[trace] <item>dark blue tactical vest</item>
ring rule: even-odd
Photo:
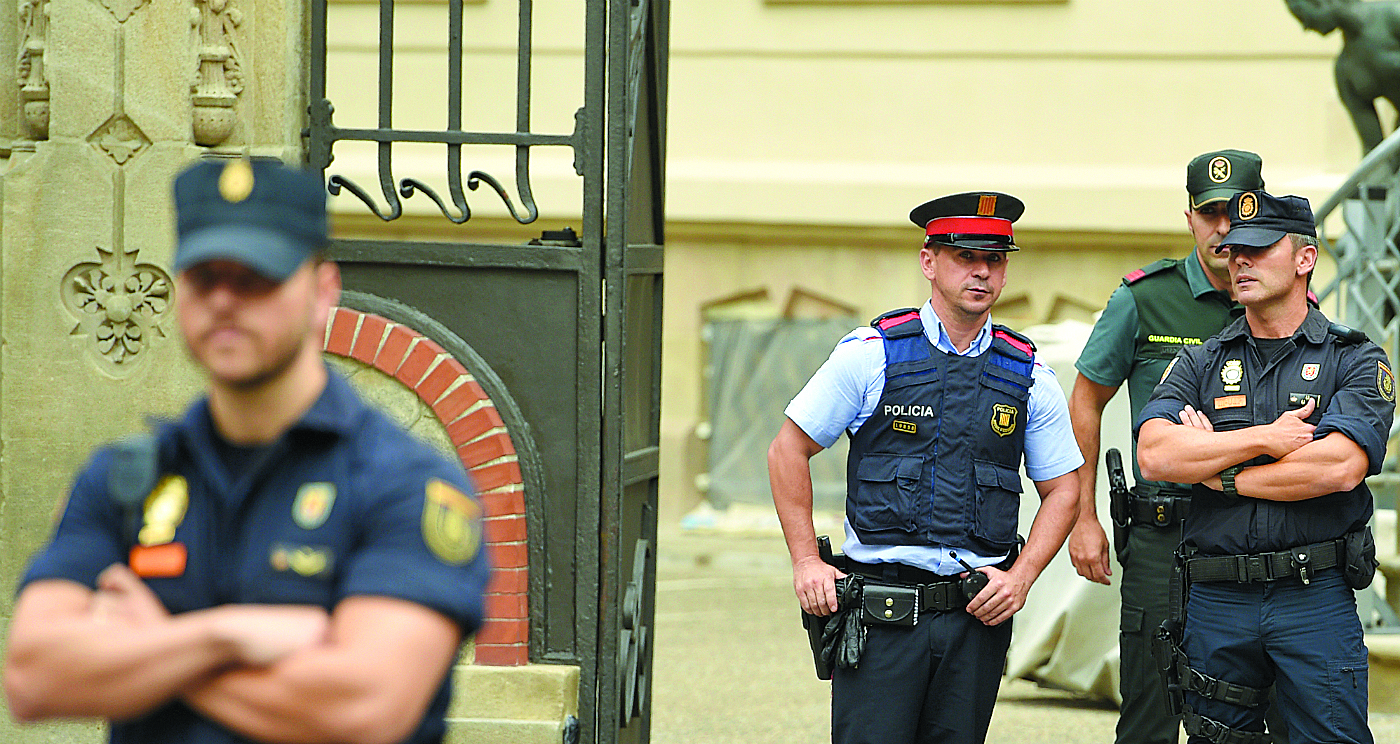
[[[1015,542],[1021,489],[1020,470],[1035,346],[1025,337],[995,325],[990,350],[978,356],[960,356],[940,351],[926,338],[917,309],[902,309],[883,314],[870,324],[883,336],[886,383],[873,413],[852,437],[848,460],[847,517],[862,543],[870,545],[943,546],[967,549],[982,556],[1007,553]]]

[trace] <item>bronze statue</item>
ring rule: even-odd
[[[1378,98],[1384,98],[1400,111],[1400,0],[1389,0],[1369,2],[1361,0],[1286,0],[1289,9],[1305,28],[1324,35],[1341,28],[1344,43],[1335,63],[1335,77],[1339,96],[1360,136],[1363,157],[1382,141],[1384,134],[1374,102]]]

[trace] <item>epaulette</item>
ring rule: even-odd
[[[900,338],[924,333],[918,309],[914,308],[902,308],[885,313],[877,317],[870,322],[870,326],[876,329],[884,338]]]
[[[1328,331],[1330,334],[1338,337],[1343,344],[1357,344],[1368,340],[1367,334],[1359,329],[1355,329],[1339,323],[1333,322],[1328,325]]]
[[[1125,285],[1130,285],[1148,276],[1155,274],[1172,267],[1176,264],[1177,259],[1163,258],[1148,265],[1134,270],[1123,277],[1122,282]]]

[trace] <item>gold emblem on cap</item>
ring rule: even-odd
[[[1231,171],[1231,164],[1227,157],[1221,156],[1217,156],[1210,161],[1208,168],[1208,172],[1210,180],[1216,183],[1223,183],[1229,180]]]
[[[224,167],[218,181],[219,193],[227,202],[236,203],[245,200],[251,193],[254,187],[254,174],[250,160],[245,157],[229,161]]]
[[[995,213],[997,196],[993,195],[980,195],[977,213],[978,216],[993,216]]]
[[[1238,212],[1240,220],[1249,220],[1257,216],[1258,208],[1257,198],[1253,192],[1246,192],[1241,195],[1238,205]]]

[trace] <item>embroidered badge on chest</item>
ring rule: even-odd
[[[1244,374],[1242,360],[1238,359],[1230,359],[1225,362],[1220,371],[1221,380],[1224,385],[1224,390],[1228,392],[1238,392],[1241,388],[1241,384]]]
[[[917,434],[917,425],[913,422],[895,419],[892,423],[892,428],[894,431],[908,434]]]
[[[1010,405],[998,403],[992,406],[992,415],[990,423],[992,431],[1002,437],[1008,436],[1016,430],[1016,421],[1017,409]]]
[[[310,530],[318,527],[325,523],[334,504],[336,493],[335,484],[327,482],[304,483],[299,489],[292,508],[292,515],[295,524],[303,529]]]
[[[138,535],[140,545],[149,546],[168,543],[173,540],[177,528],[184,518],[188,507],[189,499],[187,482],[184,477],[173,475],[165,475],[145,500],[143,514],[143,525]]]
[[[1320,363],[1307,363],[1302,366],[1301,373],[1302,380],[1311,381],[1316,380],[1320,373]]]
[[[133,572],[144,578],[169,578],[183,575],[187,564],[187,549],[183,544],[174,541],[176,530],[185,517],[189,505],[188,483],[182,476],[166,475],[160,480],[144,502],[142,526],[137,537],[138,543],[129,550],[128,563]]]

